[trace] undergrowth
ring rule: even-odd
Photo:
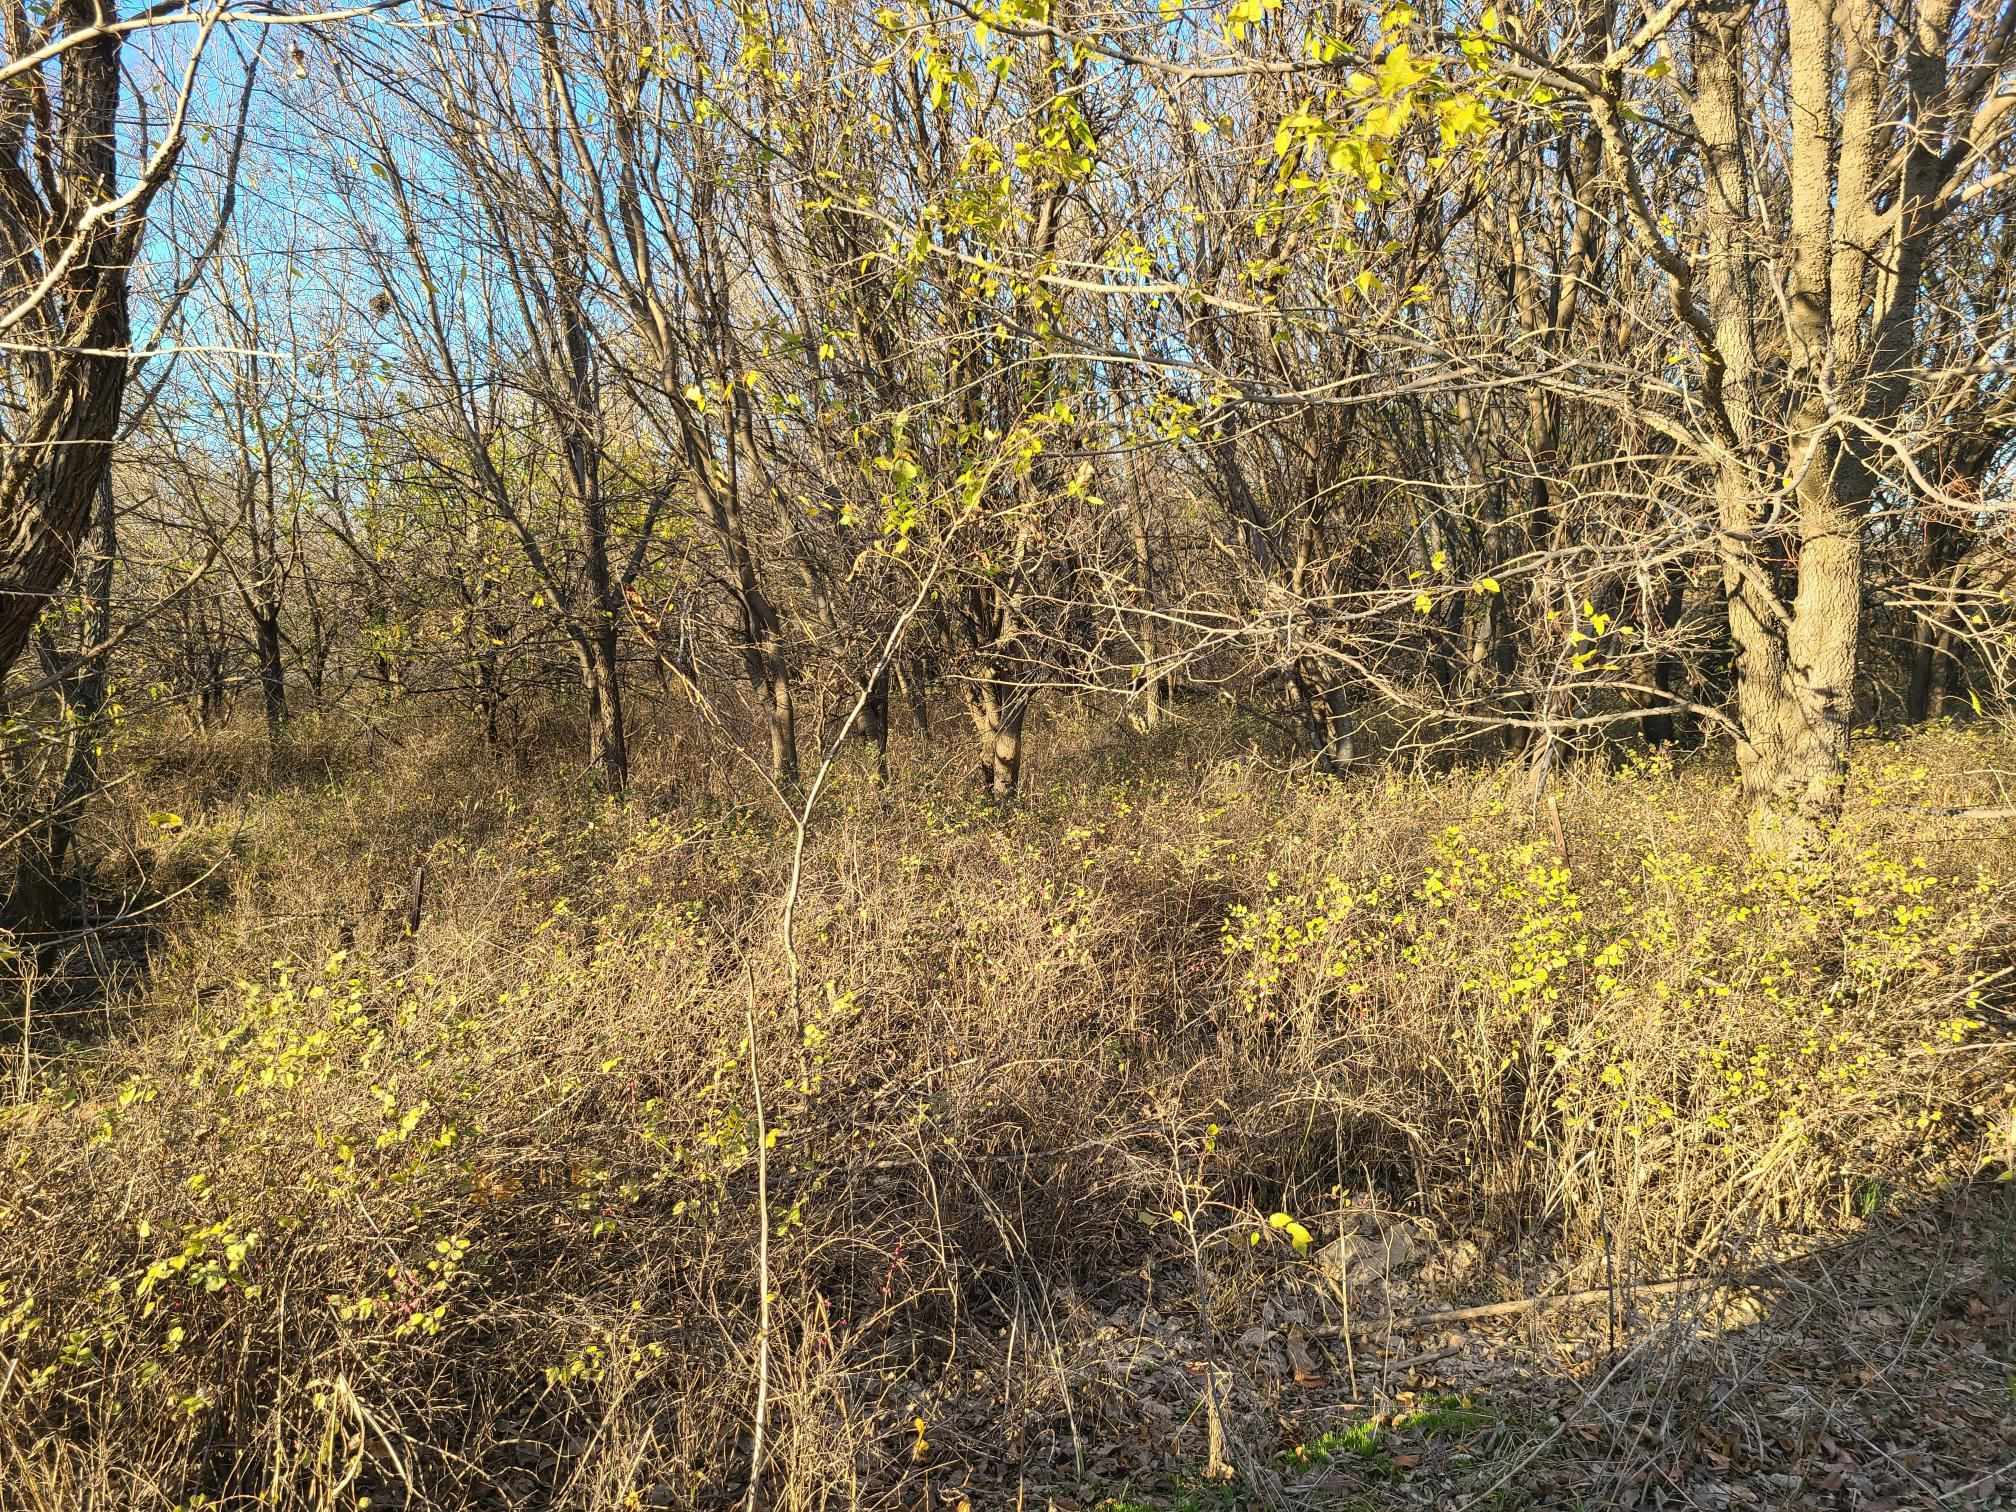
[[[1996,827],[1927,820],[1916,808],[1968,799],[1967,774],[2014,765],[2007,736],[1939,730],[1865,750],[1835,866],[1801,874],[1751,865],[1723,770],[1657,759],[1562,779],[1559,834],[1530,814],[1513,773],[1297,782],[1235,760],[1137,770],[1122,751],[1088,749],[1007,815],[928,777],[881,792],[850,771],[812,833],[793,1003],[775,922],[789,846],[774,814],[662,784],[616,806],[552,772],[535,784],[420,734],[368,761],[330,732],[279,780],[243,731],[137,770],[95,817],[145,869],[156,941],[149,974],[92,1023],[46,1025],[12,1047],[0,1155],[0,1481],[19,1507],[671,1506],[725,1504],[746,1489],[758,1324],[758,1154],[766,1164],[773,1324],[766,1505],[914,1505],[969,1360],[1006,1342],[1011,1367],[988,1375],[996,1454],[1038,1476],[1043,1424],[1085,1431],[1066,1359],[1073,1305],[1159,1258],[1189,1257],[1207,1310],[1234,1311],[1272,1269],[1304,1265],[1353,1192],[1483,1246],[1544,1248],[1565,1287],[1616,1269],[1665,1276],[1791,1250],[1940,1184],[2005,1172],[2016,1127],[2011,872]]]

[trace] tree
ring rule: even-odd
[[[1515,49],[1544,77],[1581,97],[1602,135],[1642,251],[1666,274],[1674,319],[1695,344],[1698,378],[1668,426],[1713,472],[1717,551],[1735,654],[1738,758],[1761,846],[1787,855],[1815,850],[1839,811],[1855,709],[1868,515],[1904,447],[1896,425],[1922,381],[1920,296],[1946,221],[1959,207],[2004,190],[2012,97],[2000,88],[2016,26],[2016,7],[1977,11],[1961,29],[1956,0],[1911,3],[1893,20],[1872,0],[1787,0],[1782,16],[1741,0],[1701,0],[1690,8],[1672,3],[1619,40],[1608,26],[1559,64],[1523,43]],[[1692,133],[1668,138],[1693,171],[1655,179],[1643,139],[1674,124],[1669,101],[1683,108]],[[1640,63],[1670,26],[1684,41],[1687,78]],[[1699,193],[1698,222],[1682,201]]]

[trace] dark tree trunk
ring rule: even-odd
[[[1945,521],[1934,521],[1927,526],[1926,579],[1939,579],[1939,599],[1930,612],[1918,615],[1913,626],[1911,674],[1906,694],[1906,719],[1914,724],[1941,717],[1953,663],[1953,623],[1956,612],[1956,600],[1967,570],[1959,560],[1967,541],[1957,526]]]
[[[901,685],[912,721],[919,735],[928,741],[932,732],[925,674],[921,665],[912,663],[907,669],[901,663],[895,667],[894,674]]]
[[[1644,594],[1643,635],[1657,647],[1652,654],[1649,680],[1657,692],[1655,702],[1669,704],[1684,672],[1683,662],[1665,643],[1678,624],[1684,609],[1686,580],[1684,573],[1675,568],[1666,574],[1663,593],[1655,593],[1648,584]],[[1649,713],[1640,721],[1640,735],[1646,746],[1654,748],[1675,743],[1679,727],[1674,713],[1668,708]]]
[[[263,705],[270,743],[277,749],[283,740],[289,719],[278,605],[255,604],[251,607]]]
[[[319,607],[310,597],[308,609],[309,644],[304,666],[304,674],[315,706],[318,710],[324,705],[327,668],[331,650],[326,623]]]
[[[200,603],[194,619],[195,646],[191,650],[198,702],[197,721],[200,728],[211,729],[225,717],[228,707],[228,684],[229,646],[225,639],[225,619],[221,602],[214,605],[216,616],[214,621]]]
[[[871,747],[875,760],[875,780],[879,786],[886,787],[889,781],[889,718],[890,670],[885,664],[870,683],[862,707],[859,734]]]
[[[70,579],[75,553],[110,465],[129,366],[128,276],[145,206],[144,194],[123,214],[86,222],[86,211],[117,194],[121,36],[107,29],[88,34],[110,14],[93,0],[58,0],[52,19],[61,33],[86,36],[61,54],[58,121],[47,117],[46,75],[30,72],[13,81],[0,102],[0,174],[10,183],[11,244],[24,249],[0,280],[0,306],[12,306],[53,273],[46,295],[12,331],[5,360],[22,401],[8,422],[9,444],[0,454],[0,679],[20,656],[46,603]],[[82,240],[64,266],[44,268],[42,248],[68,248],[74,236]]]
[[[48,933],[61,927],[66,906],[64,871],[82,809],[98,788],[98,721],[106,705],[110,652],[105,647],[112,630],[111,594],[117,559],[116,505],[108,473],[100,479],[97,529],[99,554],[90,583],[91,616],[85,628],[87,656],[76,667],[64,670],[52,644],[44,640],[44,661],[57,682],[66,717],[66,753],[63,773],[48,813],[20,839],[13,893],[0,913],[7,927],[29,933]]]

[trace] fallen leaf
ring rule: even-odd
[[[1326,1379],[1305,1338],[1299,1329],[1291,1329],[1287,1335],[1287,1352],[1294,1381],[1298,1385],[1311,1387],[1325,1385]]]

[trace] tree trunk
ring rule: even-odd
[[[587,317],[579,271],[569,266],[557,270],[554,290],[562,319],[561,340],[554,354],[558,376],[564,381],[568,402],[563,414],[563,444],[578,523],[578,543],[585,574],[585,621],[572,627],[589,702],[589,765],[606,793],[620,798],[628,788],[628,758],[619,655],[620,599],[611,568],[609,522],[602,482],[603,441],[600,425],[602,409],[594,334]],[[550,10],[541,10],[542,25],[550,25]]]
[[[264,711],[270,744],[277,750],[282,742],[289,718],[278,605],[255,604],[251,606]]]
[[[73,42],[61,56],[59,121],[47,119],[47,94],[33,136],[40,165],[23,154],[39,75],[31,72],[11,81],[0,115],[0,168],[12,183],[10,248],[68,249],[73,236],[80,241],[34,308],[9,334],[7,387],[19,384],[0,461],[0,679],[26,648],[45,604],[70,579],[76,550],[109,469],[129,367],[128,276],[147,199],[142,192],[123,215],[102,216],[93,225],[86,212],[117,193],[121,81],[121,36],[103,25],[111,13],[91,0],[59,0],[50,17]],[[10,306],[44,279],[41,256],[22,253],[0,281],[0,305]],[[21,224],[23,205],[34,219]]]
[[[789,792],[797,788],[800,777],[797,746],[795,697],[790,678],[783,672],[774,639],[767,642],[762,658],[770,752],[769,767],[771,779],[780,789]]]
[[[1158,658],[1156,573],[1157,563],[1137,460],[1130,472],[1128,493],[1130,539],[1133,551],[1132,586],[1135,606],[1133,638],[1136,667],[1132,690],[1139,701],[1137,728],[1148,735],[1158,731],[1168,719],[1167,680],[1156,671]]]
[[[99,720],[107,700],[110,650],[99,649],[57,682],[65,713],[67,747],[63,774],[48,814],[20,839],[13,894],[0,913],[6,927],[28,933],[49,933],[60,927],[65,909],[63,874],[81,810],[98,788]],[[98,555],[89,589],[91,615],[84,629],[86,647],[103,648],[112,633],[111,595],[118,553],[116,507],[109,471],[100,478],[97,523]],[[53,675],[59,670],[59,659],[45,640],[45,659]]]
[[[919,736],[928,740],[932,729],[923,669],[914,663],[907,668],[899,662],[893,671],[902,689],[914,725]]]
[[[1953,635],[1950,627],[1942,627],[1935,643],[1934,673],[1927,703],[1928,717],[1932,719],[1944,718],[1954,695],[1956,681],[1964,683],[1964,668],[1953,651]]]
[[[989,767],[989,794],[998,802],[1013,801],[1020,793],[1023,730],[1029,699],[1019,691],[1002,700],[992,699],[993,711],[986,755]]]
[[[1664,573],[1664,594],[1656,592],[1648,581],[1642,591],[1642,631],[1651,647],[1646,677],[1656,692],[1649,696],[1656,704],[1670,705],[1685,666],[1680,657],[1665,647],[1669,637],[1677,630],[1685,607],[1686,573],[1675,566]],[[1640,737],[1646,746],[1654,749],[1676,743],[1679,721],[1669,706],[1647,714],[1639,722]]]
[[[889,744],[890,670],[885,664],[870,683],[862,708],[859,736],[870,744],[875,760],[875,781],[878,786],[887,787],[889,780]]]
[[[486,633],[484,643],[477,648],[474,661],[479,707],[483,723],[486,749],[495,752],[501,749],[501,730],[502,692],[499,654]]]
[[[1741,733],[1737,753],[1743,788],[1752,809],[1752,843],[1762,854],[1787,859],[1804,859],[1824,851],[1844,799],[1859,633],[1861,558],[1859,524],[1828,481],[1825,505],[1807,505],[1812,515],[1831,510],[1841,522],[1832,532],[1807,531],[1798,571],[1798,593],[1788,614],[1759,582],[1754,556],[1725,562],[1724,583],[1736,656],[1736,706]],[[1760,517],[1754,502],[1724,508],[1746,523]],[[1747,489],[1747,480],[1724,478],[1724,490]]]
[[[964,690],[969,714],[980,737],[980,759],[977,774],[989,796],[1000,804],[1013,801],[1020,793],[1023,733],[1031,690],[1010,683],[993,674],[968,684]]]
[[[315,708],[319,710],[324,706],[327,669],[331,650],[327,625],[319,607],[310,595],[308,606],[308,620],[309,642],[303,670]]]
[[[1716,480],[1724,585],[1735,657],[1739,769],[1752,814],[1752,843],[1761,854],[1800,860],[1824,850],[1843,800],[1859,636],[1861,520],[1868,479],[1855,453],[1834,434],[1818,379],[1833,313],[1835,346],[1850,344],[1826,299],[1827,256],[1835,228],[1830,200],[1831,50],[1824,38],[1792,47],[1793,133],[1788,310],[1791,455],[1774,463],[1759,422],[1758,333],[1763,321],[1781,318],[1759,287],[1742,65],[1744,32],[1755,21],[1743,0],[1711,0],[1696,17],[1694,116],[1707,168],[1703,259],[1714,348],[1708,383],[1723,434]],[[1761,536],[1769,517],[1765,489],[1782,471],[1797,481],[1797,595],[1786,606],[1766,570],[1774,544]],[[1799,36],[1826,24],[1816,0],[1793,0],[1790,24]],[[1861,283],[1833,290],[1836,300],[1859,310]]]
[[[781,620],[764,589],[748,539],[735,484],[706,453],[696,425],[690,422],[682,429],[689,463],[694,467],[702,501],[731,574],[737,610],[744,671],[753,690],[763,697],[769,744],[769,772],[772,782],[787,792],[799,784],[795,697],[790,674],[783,655]]]
[[[1340,687],[1325,685],[1317,669],[1305,662],[1297,662],[1291,671],[1292,683],[1303,706],[1305,730],[1318,770],[1327,775],[1341,775],[1356,759],[1356,724],[1345,691]]]
[[[230,649],[224,638],[225,628],[222,600],[215,604],[216,618],[214,623],[199,603],[194,628],[199,641],[194,649],[198,702],[197,722],[200,728],[211,729],[227,715],[229,698],[227,676]]]
[[[106,704],[107,658],[100,655],[75,674],[64,695],[69,729],[64,773],[54,801],[44,823],[22,841],[22,853],[17,870],[16,901],[6,911],[12,927],[46,931],[58,928],[66,901],[63,888],[64,871],[83,808],[98,788],[98,721]]]
[[[227,659],[223,649],[213,644],[205,648],[203,679],[200,691],[198,720],[199,726],[205,729],[212,729],[225,718],[228,710],[228,689],[225,673]]]
[[[621,797],[628,785],[628,758],[616,628],[612,620],[586,630],[577,638],[577,651],[589,704],[590,767],[605,792]]]
[[[1950,670],[1954,619],[1958,612],[1957,600],[1967,572],[1966,562],[1957,560],[1966,545],[1957,527],[1939,520],[1927,526],[1927,581],[1942,573],[1938,599],[1929,613],[1920,613],[1914,621],[1910,678],[1906,696],[1906,719],[1914,724],[1941,717]]]
[[[1909,683],[1907,688],[1905,717],[1908,723],[1919,724],[1943,718],[1954,663],[1953,638],[1948,609],[1942,608],[1929,616],[1922,616],[1914,623]]]

